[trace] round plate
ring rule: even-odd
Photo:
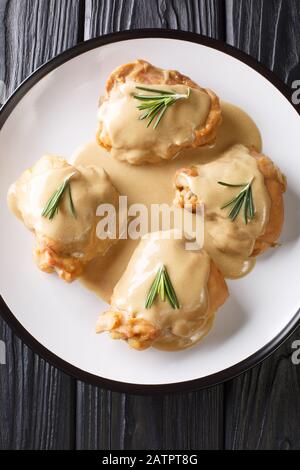
[[[0,285],[2,300],[1,310],[4,317],[30,347],[52,363],[77,378],[116,390],[136,392],[150,392],[194,389],[215,384],[239,374],[269,355],[298,325],[300,304],[299,275],[300,244],[299,235],[300,160],[298,155],[300,128],[300,120],[298,114],[286,97],[286,89],[273,75],[247,56],[224,44],[189,33],[155,30],[146,30],[114,34],[84,43],[62,54],[42,67],[23,83],[2,109],[0,117],[0,141],[1,155],[0,180],[1,192],[0,199],[1,235],[0,252],[1,264]],[[54,276],[46,275],[37,269],[32,259],[33,236],[9,213],[6,202],[6,194],[9,186],[23,170],[29,167],[45,153],[55,153],[70,157],[75,149],[95,137],[97,102],[108,75],[119,64],[132,61],[140,57],[164,68],[178,69],[203,86],[213,88],[221,98],[240,106],[250,114],[262,132],[265,153],[271,156],[288,178],[288,190],[285,198],[286,216],[281,248],[269,252],[260,258],[254,271],[244,279],[229,282],[230,298],[217,315],[215,325],[210,334],[195,348],[179,352],[164,352],[153,349],[141,352],[130,349],[125,342],[111,340],[108,335],[95,335],[95,323],[99,312],[105,309],[105,303],[77,282],[68,285]]]

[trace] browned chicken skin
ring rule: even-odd
[[[108,239],[99,239],[96,232],[97,222],[96,209],[100,204],[109,202],[117,206],[118,193],[104,170],[99,168],[75,166],[70,164],[62,158],[54,155],[45,155],[33,167],[24,172],[18,180],[11,186],[8,196],[8,202],[11,209],[16,215],[34,234],[36,239],[36,247],[34,251],[34,256],[39,269],[48,273],[56,272],[60,278],[68,282],[72,281],[81,275],[87,263],[96,256],[105,253],[115,241]],[[76,213],[72,215],[68,195],[64,192],[54,217],[50,218],[42,214],[43,209],[48,203],[49,199],[68,176],[70,180],[70,184],[73,203]]]
[[[280,171],[278,167],[274,164],[270,158],[252,148],[249,153],[257,160],[258,168],[264,177],[264,181],[271,201],[269,219],[265,232],[261,236],[256,239],[255,245],[252,254],[253,257],[260,255],[269,248],[276,246],[279,237],[281,233],[284,220],[284,210],[283,195],[286,190],[286,178]],[[175,203],[182,208],[187,203],[192,205],[193,212],[195,210],[198,203],[196,194],[191,194],[191,191],[186,187],[177,186],[177,195]],[[182,168],[176,173],[175,180],[180,174],[184,173],[189,176],[194,177],[198,176],[197,168]]]
[[[221,109],[219,99],[213,91],[201,87],[189,78],[177,71],[172,70],[168,71],[157,67],[144,60],[137,60],[137,61],[119,66],[116,70],[111,73],[106,83],[106,93],[104,98],[100,101],[99,106],[110,100],[110,95],[115,88],[127,82],[133,82],[144,85],[182,85],[202,91],[210,97],[210,109],[204,126],[202,125],[195,128],[193,139],[192,137],[182,145],[177,145],[171,142],[164,159],[169,159],[175,156],[182,148],[197,147],[215,142],[217,129],[222,120],[221,115]],[[97,135],[98,144],[110,151],[113,146],[108,133],[103,133],[103,123],[100,119]],[[150,159],[145,161],[158,161],[153,156],[153,160]]]
[[[169,263],[175,287],[182,303],[177,311],[168,307],[168,302],[163,303],[160,299],[156,299],[154,306],[145,311],[144,288],[142,279],[147,278],[147,266],[151,265],[151,259],[155,260],[156,254],[152,252],[153,245],[142,240],[140,246],[133,255],[129,264],[129,268],[122,276],[114,291],[111,301],[111,306],[109,311],[99,316],[96,328],[97,333],[108,331],[113,339],[123,339],[132,347],[139,350],[144,350],[154,345],[165,349],[168,345],[175,349],[184,349],[196,343],[208,333],[212,325],[215,313],[228,297],[228,289],[223,276],[206,252],[192,253],[183,251],[182,256],[187,258],[187,264],[181,265],[181,272],[175,274],[173,265],[177,265],[172,252]],[[194,278],[190,280],[189,295],[180,281],[183,276],[187,276],[191,269],[194,271]],[[126,294],[133,285],[139,285],[138,291],[133,295],[140,300],[132,305],[132,294]],[[147,246],[150,246],[150,260],[145,256],[145,263],[140,263],[141,255],[147,253]],[[136,271],[137,264],[145,266],[143,273]],[[177,243],[175,250],[183,250],[181,242]],[[164,252],[167,245],[160,245],[160,253]],[[201,306],[201,294],[206,298]],[[168,240],[163,243],[167,244],[172,242]]]
[[[141,318],[137,318],[129,317],[128,319],[126,312],[109,311],[98,317],[96,328],[96,332],[101,333],[107,331],[109,332],[112,339],[121,339],[127,341],[132,348],[139,350],[143,350],[149,348],[160,335],[160,330],[149,322]]]
[[[139,350],[144,350],[150,347],[163,335],[163,331],[159,327],[140,317],[136,318],[128,316],[127,312],[122,312],[111,310],[99,316],[96,327],[96,332],[100,333],[108,331],[112,339],[121,339],[127,341],[132,348]],[[213,321],[215,312],[225,303],[229,295],[228,289],[226,284],[224,278],[213,262],[211,262],[210,273],[207,286],[209,301],[208,326],[207,333]]]
[[[257,159],[259,169],[263,175],[266,186],[271,200],[271,204],[269,217],[269,221],[264,234],[259,237],[256,241],[252,256],[256,256],[266,251],[269,247],[276,246],[277,241],[281,233],[284,220],[284,211],[283,194],[286,190],[287,185],[285,176],[280,171],[278,167],[274,164],[270,158],[257,152],[256,150],[252,149],[250,154]]]

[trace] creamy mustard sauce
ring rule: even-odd
[[[214,162],[195,166],[199,176],[195,177],[181,174],[178,179],[196,195],[199,202],[204,203],[205,219],[205,247],[225,277],[239,277],[242,269],[244,275],[253,267],[254,260],[250,257],[253,251],[256,239],[264,233],[269,220],[270,198],[264,182],[264,177],[257,166],[257,160],[250,155],[249,149],[242,145],[236,145]],[[235,198],[240,193],[241,188],[223,186],[218,184],[219,181],[234,185],[246,184],[252,181],[251,185],[255,209],[254,219],[244,224],[243,207],[234,222],[227,217],[232,207],[221,209],[225,204]]]
[[[8,195],[8,204],[13,213],[23,221],[25,225],[39,237],[45,237],[55,242],[57,249],[76,257],[88,256],[103,251],[107,242],[100,240],[96,237],[96,225],[97,221],[96,210],[99,204],[110,202],[116,205],[118,201],[117,194],[104,170],[99,167],[95,168],[78,166],[74,167],[61,158],[49,155],[43,157],[30,169],[24,172],[17,182],[11,186]],[[42,216],[42,212],[52,194],[57,191],[61,184],[69,177],[71,192],[77,217],[73,216],[70,210],[70,203],[66,190],[62,197],[57,214],[51,219]]]
[[[173,159],[158,165],[131,165],[123,161],[124,151],[136,160],[135,147],[138,153],[156,145],[155,152],[159,155],[164,153],[169,142],[180,145],[190,136],[196,125],[195,101],[199,100],[202,116],[197,116],[197,123],[205,122],[210,105],[200,93],[196,91],[192,101],[183,100],[175,104],[184,108],[176,121],[176,113],[170,108],[156,131],[152,131],[149,142],[144,134],[146,127],[145,122],[135,119],[134,127],[117,127],[119,119],[109,127],[110,136],[123,143],[116,151],[119,155],[108,152],[95,142],[88,143],[73,156],[74,167],[58,157],[45,156],[32,168],[24,173],[9,191],[8,202],[11,209],[36,236],[44,236],[55,241],[60,249],[75,257],[87,257],[92,260],[85,270],[80,282],[108,302],[112,301],[112,308],[125,310],[130,314],[142,317],[165,331],[164,335],[156,341],[155,347],[173,350],[185,348],[198,341],[208,332],[213,323],[214,313],[210,310],[207,287],[211,264],[210,255],[226,277],[238,278],[246,274],[253,266],[254,261],[249,259],[256,237],[262,234],[267,223],[270,203],[263,180],[256,163],[243,146],[254,146],[256,150],[261,151],[261,139],[259,131],[248,115],[240,109],[227,103],[222,103],[223,122],[219,128],[215,145],[183,150]],[[172,204],[175,192],[174,175],[179,169],[196,166],[199,170],[200,177],[188,179],[191,189],[205,205],[206,215],[204,251],[185,251],[183,240],[162,240],[151,236],[140,241],[122,240],[115,244],[107,251],[112,242],[100,240],[96,237],[96,208],[102,203],[117,204],[117,192],[128,197],[128,205],[136,203],[144,204],[148,208],[153,204]],[[216,185],[217,181],[221,180],[229,183],[247,183],[252,177],[256,219],[245,227],[241,218],[233,225],[226,216],[226,210],[221,211],[220,207],[237,193],[234,189]],[[158,298],[150,309],[145,309],[145,299],[160,264],[166,265],[181,306],[180,310],[174,310],[167,301],[163,304]],[[76,211],[76,219],[71,215],[67,194],[63,196],[58,212],[52,221],[40,215],[53,192],[69,177],[72,195]],[[116,97],[116,108],[106,122],[116,114],[124,111],[129,114],[125,120],[131,121],[130,114],[137,111],[135,102],[133,106],[126,96],[123,105],[121,97]],[[189,122],[183,126],[180,120],[183,115],[189,116]],[[127,84],[122,93],[132,93]],[[132,148],[125,148],[125,142],[129,142]],[[237,143],[241,146],[232,149]],[[102,254],[92,259],[98,253]]]
[[[129,81],[111,89],[109,100],[104,100],[98,110],[98,119],[102,128],[100,134],[101,141],[110,142],[112,156],[119,160],[126,160],[134,164],[140,164],[146,161],[155,162],[167,158],[168,150],[171,146],[188,146],[195,140],[195,129],[204,127],[211,107],[211,101],[209,95],[204,91],[190,88],[190,96],[186,99],[180,99],[168,108],[156,129],[151,126],[147,127],[147,120],[140,120],[139,118],[143,112],[137,109],[142,102],[133,98],[134,94],[152,95],[151,93],[135,89],[139,84]],[[186,95],[189,87],[182,85],[149,85],[150,89],[172,91],[181,94]]]
[[[176,239],[176,230],[167,234],[171,239],[162,239],[162,232],[156,232],[148,235],[141,240],[120,280],[114,289],[111,301],[111,311],[126,311],[129,317],[143,318],[162,331],[161,335],[154,346],[166,349],[181,349],[189,346],[198,341],[207,331],[207,325],[211,323],[214,313],[210,309],[207,289],[211,260],[207,253],[203,250],[197,252],[185,250],[185,239]],[[157,296],[151,308],[145,309],[145,300],[155,277],[162,264],[166,267],[177,296],[180,305],[180,309],[173,309],[168,300],[164,302]],[[181,237],[179,231],[177,237]]]
[[[122,84],[122,73],[118,82],[102,100],[98,110],[98,138],[110,151],[91,141],[73,156],[74,166],[55,156],[45,156],[33,167],[25,172],[10,189],[8,197],[9,207],[36,236],[50,240],[57,251],[89,262],[80,280],[84,285],[111,304],[111,311],[125,311],[129,317],[140,317],[157,327],[162,333],[153,346],[163,349],[183,349],[199,341],[211,329],[215,313],[210,305],[208,283],[214,262],[226,278],[238,278],[247,274],[254,267],[255,259],[251,257],[256,239],[264,233],[269,220],[271,201],[256,160],[251,156],[247,147],[261,151],[261,136],[255,124],[244,111],[227,103],[221,103],[223,121],[217,130],[215,145],[192,148],[198,131],[204,128],[211,116],[212,100],[207,91],[180,85],[148,85],[152,90],[172,92],[183,97],[167,108],[157,128],[154,128],[155,119],[148,128],[146,119],[140,119],[144,111],[137,109],[143,102],[135,99],[134,95],[154,95],[150,92],[137,89],[139,79],[150,65],[143,61],[137,61],[133,71]],[[103,203],[117,206],[118,192],[128,198],[128,206],[137,203],[149,208],[154,204],[172,205],[175,193],[174,176],[179,169],[195,167],[199,176],[181,174],[180,180],[204,205],[204,247],[197,251],[188,251],[182,238],[163,239],[160,232],[150,233],[141,240],[100,240],[95,233],[99,219],[96,215],[96,208]],[[256,216],[246,225],[241,211],[234,223],[227,217],[231,208],[221,209],[223,205],[238,195],[240,188],[221,186],[218,181],[233,184],[246,184],[251,181]],[[162,263],[166,266],[181,307],[174,310],[166,299],[165,303],[157,296],[151,308],[145,309],[145,300],[158,270]],[[52,195],[67,178],[69,181],[77,217],[72,216],[67,191],[63,196],[57,213],[51,221],[41,213]],[[167,81],[171,72],[158,70]],[[158,72],[152,67],[152,73]]]
[[[147,165],[134,166],[117,160],[95,142],[89,143],[80,149],[74,156],[75,163],[81,165],[90,165],[103,167],[120,193],[128,196],[128,205],[135,203],[143,203],[149,208],[151,204],[159,204],[166,203],[171,205],[175,195],[174,182],[175,172],[181,168],[185,168],[202,163],[211,162],[221,157],[223,153],[236,144],[251,145],[261,152],[261,137],[258,129],[249,116],[239,108],[223,102],[222,107],[223,121],[218,131],[216,144],[212,147],[205,147],[182,151],[177,158],[159,165]],[[120,241],[107,252],[105,256],[96,258],[89,263],[81,279],[83,284],[109,303],[113,289],[119,279],[126,268],[132,254],[139,241],[129,240]],[[244,260],[237,257],[228,257],[219,251],[216,263],[226,272],[228,277],[237,278],[243,276],[253,268],[254,260]],[[227,197],[226,190],[223,197]]]

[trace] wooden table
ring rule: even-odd
[[[24,343],[15,336],[5,322],[0,319],[0,338],[7,343],[7,366],[0,366],[0,448],[7,449],[182,449],[300,449],[300,367],[291,363],[292,341],[300,338],[300,330],[264,363],[232,381],[200,392],[158,396],[137,396],[109,392],[77,381],[54,368],[28,349]],[[155,27],[187,30],[214,37],[238,47],[261,61],[287,83],[300,78],[300,0],[50,0],[0,0],[0,79],[6,82],[8,95],[37,67],[62,51],[84,40],[111,32],[134,28]]]

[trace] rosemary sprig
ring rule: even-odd
[[[233,221],[236,219],[242,208],[243,208],[244,220],[245,224],[249,224],[247,223],[254,218],[255,213],[255,209],[253,200],[252,187],[253,178],[249,183],[239,184],[232,184],[226,183],[219,181],[218,184],[229,187],[236,188],[243,188],[240,192],[236,197],[224,204],[221,208],[222,209],[229,207],[231,207],[228,217]]]
[[[72,197],[71,191],[70,180],[74,173],[73,173],[67,177],[59,187],[52,195],[47,202],[42,212],[42,216],[50,219],[51,221],[58,212],[59,205],[66,190],[68,190],[68,194],[69,204],[70,211],[74,218],[76,218],[76,213]]]
[[[137,91],[138,90],[146,91],[153,94],[152,95],[136,94],[132,96],[143,103],[136,107],[141,111],[145,111],[140,115],[139,120],[148,119],[147,128],[151,125],[155,118],[156,119],[152,129],[156,129],[167,109],[177,101],[181,99],[188,99],[190,95],[190,87],[186,94],[182,94],[170,91],[153,89],[146,87],[140,86],[136,86]]]
[[[176,294],[169,276],[166,268],[163,264],[159,269],[149,291],[145,304],[145,308],[150,309],[156,297],[158,293],[162,301],[165,302],[166,298],[167,298],[169,302],[173,309],[179,309],[180,307]]]
[[[71,186],[69,181],[68,184],[68,192],[69,200],[70,210],[74,218],[76,218],[76,211],[74,206],[71,190]]]

